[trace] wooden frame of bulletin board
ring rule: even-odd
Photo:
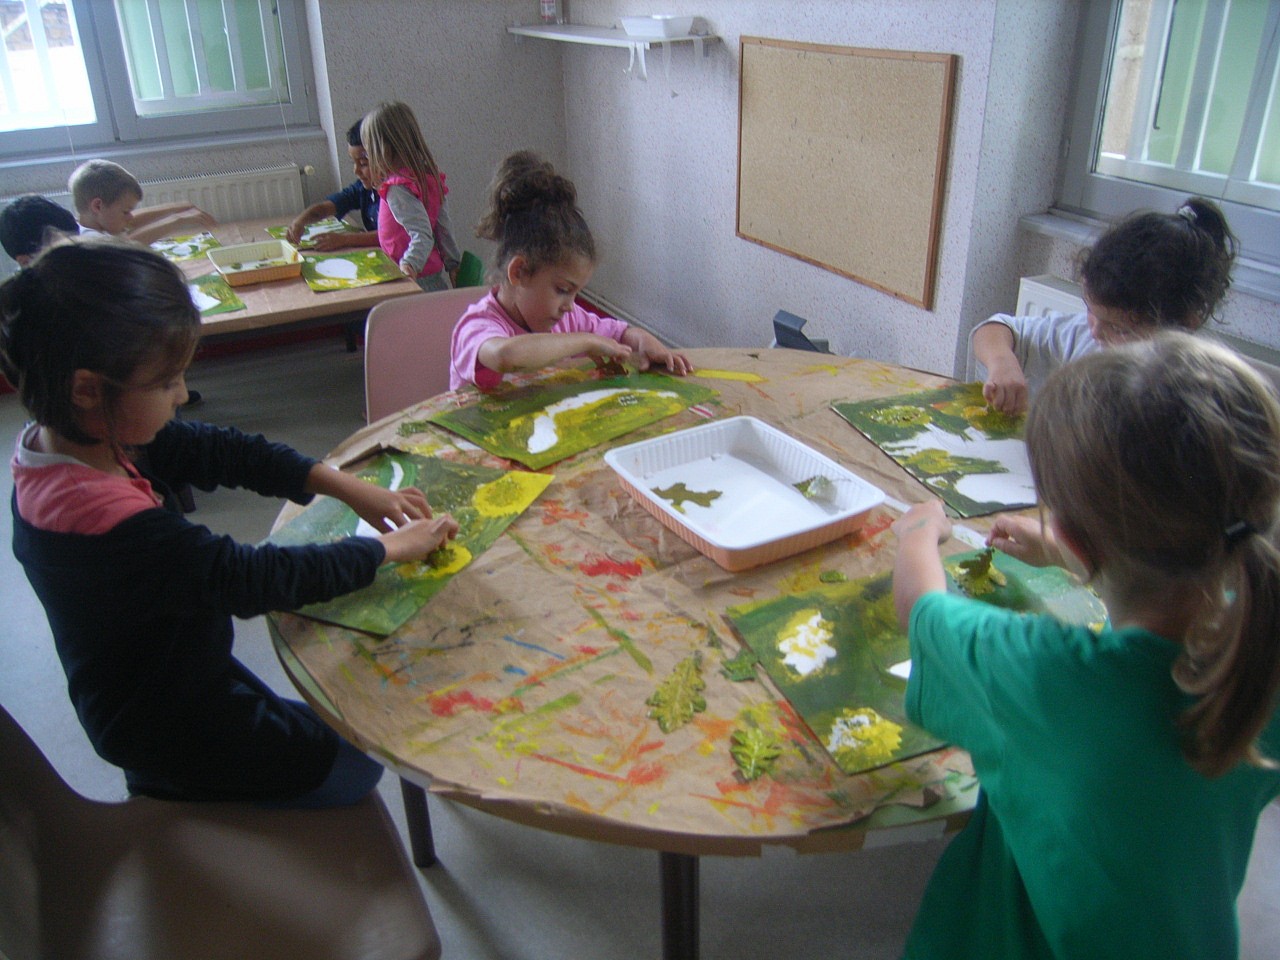
[[[820,45],[742,36],[740,42],[739,157],[737,235],[853,279],[929,310],[932,306],[957,56]]]

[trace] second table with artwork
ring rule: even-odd
[[[230,286],[209,260],[208,252],[235,245],[267,241],[282,233],[287,216],[219,224],[202,233],[159,242],[151,246],[179,264],[188,278],[194,300],[201,309],[205,337],[265,329],[310,321],[332,320],[366,312],[382,300],[420,292],[419,286],[402,276],[394,263],[376,247],[353,248],[334,253],[314,254],[304,241],[300,248],[303,258],[303,275],[240,286]],[[329,228],[336,231],[342,228],[335,220]]]
[[[872,361],[787,350],[688,350],[697,373],[653,392],[674,398],[672,411],[621,436],[552,463],[536,455],[539,425],[524,407],[539,390],[599,402],[607,394],[619,410],[558,429],[591,434],[592,424],[627,416],[627,388],[582,365],[526,379],[528,387],[481,400],[472,392],[443,395],[356,433],[330,459],[371,476],[409,473],[425,483],[431,501],[463,521],[466,556],[452,555],[429,568],[399,572],[430,597],[382,622],[387,597],[411,588],[384,585],[367,603],[270,617],[282,662],[304,694],[343,734],[431,793],[539,828],[661,851],[667,902],[666,956],[696,956],[696,856],[704,854],[758,855],[763,844],[785,844],[802,851],[858,849],[871,829],[932,822],[938,834],[956,826],[975,799],[976,785],[967,755],[910,726],[902,713],[907,646],[894,621],[888,576],[896,547],[890,526],[902,505],[929,498],[931,491],[831,407],[951,386],[947,379]],[[756,417],[869,481],[888,495],[856,532],[781,560],[738,572],[725,570],[658,521],[623,486],[603,457],[607,449],[741,415]],[[1015,605],[1079,605],[1073,587],[1000,558],[994,569],[973,547],[986,520],[965,521],[980,532],[948,548],[957,582]],[[276,536],[343,535],[317,512],[310,527],[289,507]],[[505,429],[528,448],[494,456],[463,437],[481,438],[489,448]],[[692,918],[693,943],[674,930],[671,899]],[[955,485],[965,465],[949,461],[942,483]],[[503,411],[488,434],[479,410]]]

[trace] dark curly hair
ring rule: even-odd
[[[1189,197],[1174,214],[1143,212],[1133,214],[1110,228],[1092,247],[1082,253],[1077,270],[1089,297],[1100,305],[1125,312],[1156,327],[1195,331],[1214,315],[1230,284],[1230,273],[1239,245],[1218,205],[1202,197]]]
[[[498,243],[494,266],[499,275],[505,274],[506,267],[515,256],[522,256],[530,273],[561,263],[570,255],[579,255],[593,263],[597,260],[594,238],[576,202],[576,189],[569,179],[557,173],[552,165],[535,152],[524,150],[509,155],[500,165],[491,184],[488,208],[476,227],[476,236]]]

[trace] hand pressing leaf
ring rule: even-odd
[[[645,702],[652,708],[647,715],[656,720],[664,733],[669,733],[688,722],[695,713],[705,711],[706,701],[700,692],[706,687],[701,675],[701,652],[696,652],[675,665],[671,673]]]
[[[966,560],[962,560],[953,566],[952,572],[960,588],[971,597],[977,597],[993,593],[997,587],[1007,585],[1007,578],[993,563],[993,550],[989,548]]]
[[[782,743],[775,735],[759,727],[753,726],[744,726],[737,729],[732,733],[730,751],[738,768],[745,780],[752,781],[771,771],[782,750]]]

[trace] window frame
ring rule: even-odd
[[[97,120],[88,124],[0,132],[0,159],[18,159],[27,156],[82,152],[101,148],[116,148],[223,135],[231,137],[264,130],[315,125],[318,114],[311,75],[310,53],[303,0],[274,0],[282,36],[283,58],[290,103],[235,107],[161,116],[141,116],[134,109],[131,79],[114,3],[109,0],[66,0],[74,10]]]
[[[1069,213],[1111,221],[1139,208],[1170,212],[1197,189],[1179,189],[1124,179],[1093,171],[1093,160],[1100,139],[1108,73],[1119,20],[1120,0],[1089,0],[1084,9],[1077,38],[1076,90],[1066,128],[1064,157],[1055,206]],[[1256,261],[1265,275],[1280,271],[1280,212],[1208,194],[1222,209],[1241,243],[1241,257]],[[1274,287],[1273,299],[1280,299],[1280,274],[1264,285]],[[1280,4],[1280,0],[1269,0],[1272,9]]]

